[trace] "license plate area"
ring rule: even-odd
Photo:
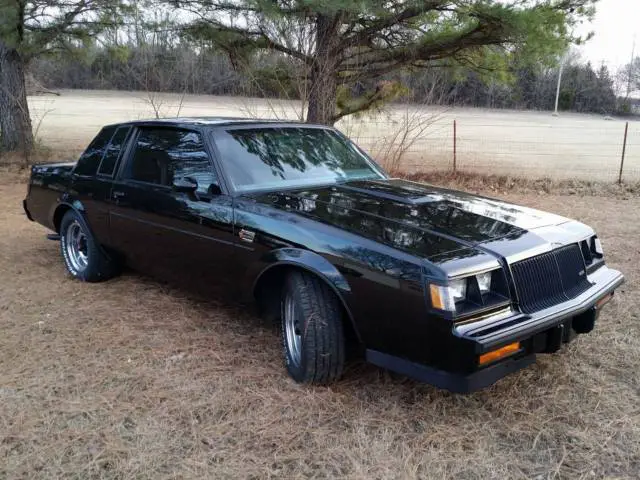
[[[577,316],[569,319],[563,322],[535,335],[531,339],[531,343],[532,353],[552,353],[556,352],[561,348],[563,344],[568,343],[574,339],[577,334],[581,334],[588,333],[593,330],[597,316],[597,311],[594,309],[590,309]]]

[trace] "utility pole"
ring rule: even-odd
[[[629,64],[629,68],[627,74],[628,77],[627,82],[627,86],[626,99],[630,99],[629,98],[631,91],[631,89],[633,70],[635,55],[635,47],[636,37],[634,34],[634,37],[632,45],[631,56],[631,60]]]
[[[564,63],[564,55],[561,60],[560,65],[558,77],[557,88],[555,102],[555,107],[554,111],[553,116],[558,116],[558,111],[559,97],[561,84],[561,80],[563,71]]]

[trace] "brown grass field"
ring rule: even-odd
[[[631,479],[640,477],[640,333],[638,287],[640,276],[640,199],[637,195],[595,196],[484,192],[579,219],[594,226],[600,233],[611,266],[623,270],[628,280],[604,312],[593,334],[582,336],[556,354],[538,357],[538,363],[481,392],[457,396],[362,363],[350,364],[344,379],[330,388],[313,388],[292,383],[282,365],[277,331],[258,320],[247,307],[212,294],[208,299],[132,273],[102,284],[82,284],[66,276],[56,243],[45,239],[45,229],[26,220],[20,203],[26,191],[22,176],[0,175],[0,431],[0,479],[34,478],[177,479],[230,478],[328,478],[379,479],[395,478],[526,479]]]

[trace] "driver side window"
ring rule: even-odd
[[[198,185],[197,192],[205,194],[210,193],[212,185],[219,185],[214,170],[204,146],[201,135],[194,131],[171,128],[153,127],[142,127],[138,136],[132,158],[123,177],[136,181],[158,185],[171,186],[175,180],[189,178],[196,181]]]

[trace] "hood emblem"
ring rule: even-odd
[[[239,236],[240,240],[245,241],[243,242],[251,243],[254,241],[255,237],[255,232],[249,230],[243,229],[242,228],[239,232]]]

